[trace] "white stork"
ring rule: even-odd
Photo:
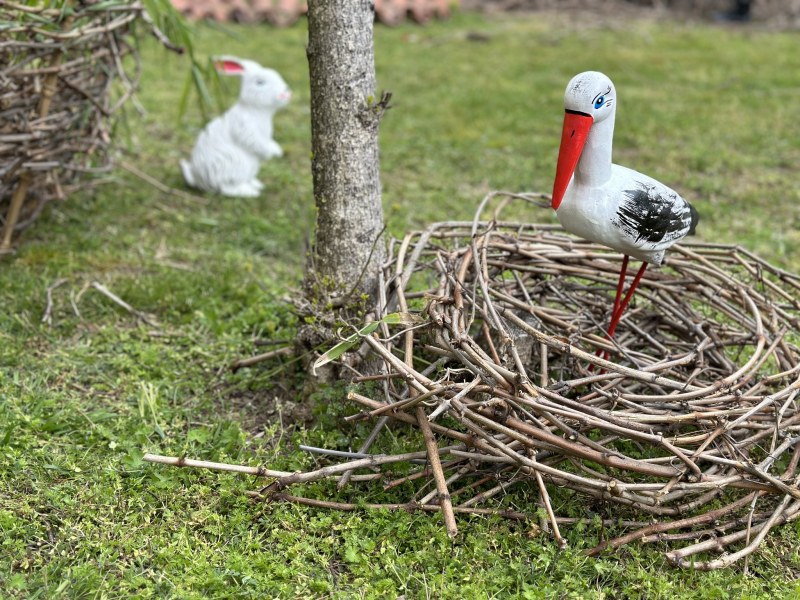
[[[552,198],[552,206],[562,226],[568,231],[583,238],[605,245],[624,254],[615,300],[607,333],[609,338],[613,337],[616,327],[649,263],[660,265],[667,248],[694,231],[699,218],[696,210],[673,190],[648,176],[612,163],[612,144],[617,98],[614,86],[610,79],[600,72],[590,71],[576,75],[567,85],[565,96],[565,115]],[[643,262],[627,292],[623,295],[626,271],[631,256]]]

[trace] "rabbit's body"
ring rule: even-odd
[[[242,76],[242,88],[239,101],[224,114],[212,120],[199,135],[193,150],[190,161],[181,160],[181,169],[188,185],[207,191],[220,193],[227,196],[251,197],[258,195],[263,187],[257,176],[261,161],[284,154],[281,148],[272,138],[274,114],[288,102],[291,93],[278,73],[250,61],[225,57],[218,68],[229,74],[238,74]]]

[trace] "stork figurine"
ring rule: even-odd
[[[617,98],[614,86],[610,79],[600,72],[590,71],[576,75],[567,85],[565,96],[565,115],[551,204],[562,226],[568,231],[583,238],[608,246],[624,254],[607,336],[612,338],[618,324],[649,263],[660,265],[668,248],[689,234],[693,234],[698,220],[697,211],[673,190],[648,176],[612,163],[612,144]],[[629,257],[643,261],[627,292],[623,292]]]

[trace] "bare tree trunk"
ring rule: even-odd
[[[309,41],[307,50],[311,84],[312,166],[314,194],[317,210],[315,246],[307,269],[306,286],[312,300],[335,298],[334,306],[345,304],[363,295],[374,297],[378,270],[384,258],[384,248],[382,240],[383,218],[379,175],[378,126],[385,105],[376,99],[373,39],[374,4],[372,0],[310,0],[308,10]]]
[[[382,114],[388,106],[389,94],[377,100],[373,42],[374,0],[308,0],[309,41],[307,51],[310,73],[313,189],[317,211],[315,244],[308,258],[305,281],[305,297],[298,306],[304,322],[298,333],[297,345],[303,350],[331,343],[337,329],[345,322],[359,328],[376,303],[378,274],[385,255],[379,167],[378,128]],[[312,386],[321,381],[331,381],[338,378],[337,367],[330,365],[307,382]]]

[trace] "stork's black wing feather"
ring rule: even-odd
[[[643,243],[658,246],[667,245],[693,231],[698,219],[697,213],[691,205],[678,195],[668,188],[662,188],[642,182],[636,182],[637,188],[624,190],[624,197],[619,206],[613,224],[623,230],[627,236],[637,244]]]

